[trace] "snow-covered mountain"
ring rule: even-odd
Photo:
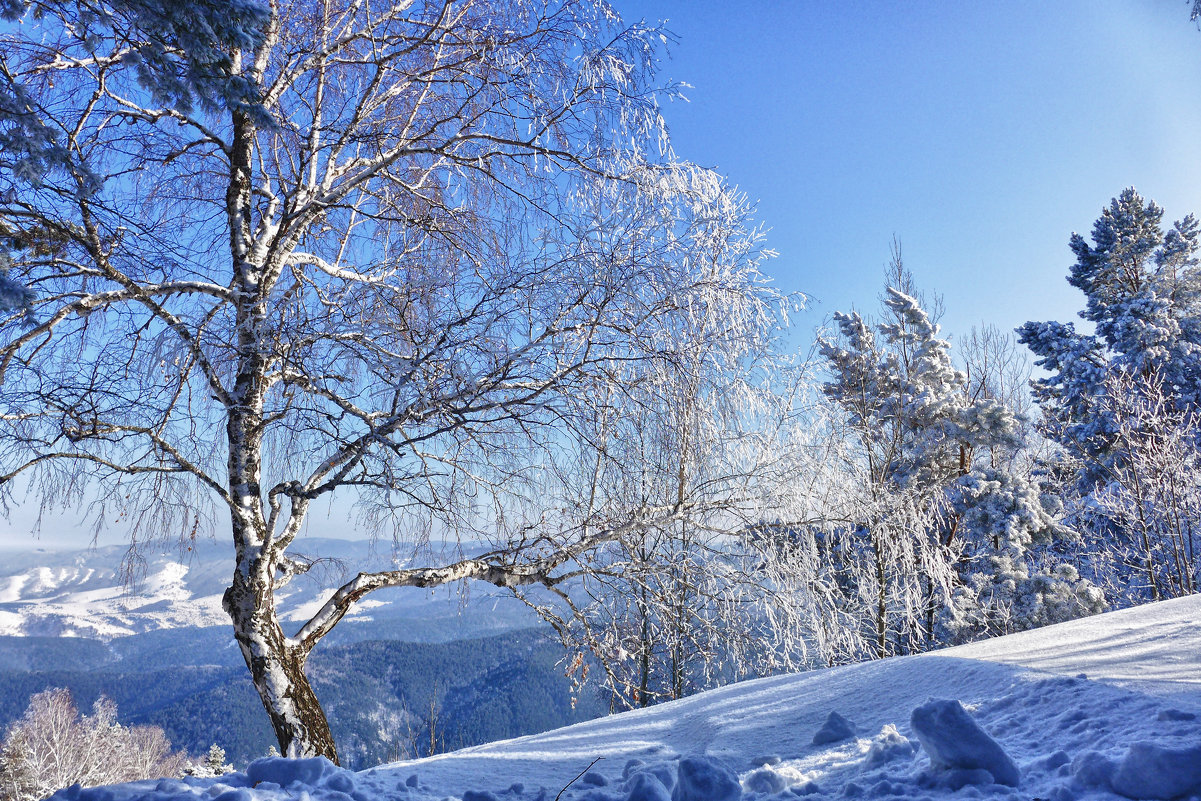
[[[229,620],[221,607],[221,596],[228,583],[232,562],[229,543],[202,541],[189,548],[145,548],[134,565],[134,579],[126,582],[123,567],[127,551],[123,546],[59,551],[44,549],[0,554],[0,636],[67,636],[108,639],[162,629],[229,625]],[[472,634],[532,622],[520,604],[509,602],[487,588],[473,587],[471,596],[463,597],[454,589],[426,592],[415,590],[382,591],[360,603],[345,621],[397,620],[446,621],[450,638],[457,629],[456,621],[464,621]],[[348,578],[348,571],[385,568],[393,563],[387,545],[373,546],[370,542],[310,538],[296,550],[320,560],[314,569],[279,591],[280,608],[286,621],[301,621],[314,612],[337,585]]]
[[[1201,799],[1201,597],[1196,596],[1108,614],[960,648],[736,684],[675,702],[584,723],[554,731],[357,773],[336,769],[323,760],[262,760],[217,780],[172,780],[60,793],[62,801],[196,801],[210,796],[231,801],[282,801],[307,796],[316,801],[357,800],[433,801],[450,797],[471,801],[711,801],[874,798],[945,799],[971,797],[1018,799]]]

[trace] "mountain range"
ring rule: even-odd
[[[8,553],[0,557],[0,731],[22,714],[31,695],[51,687],[67,687],[84,711],[102,694],[116,701],[122,723],[159,725],[177,747],[199,755],[217,742],[236,765],[265,754],[274,740],[219,601],[232,563],[224,543],[203,542],[188,549],[153,549],[139,554],[130,573],[125,547]],[[345,764],[362,767],[405,756],[425,754],[543,730],[590,718],[604,712],[596,692],[576,693],[560,664],[563,652],[524,604],[490,587],[470,591],[384,590],[362,603],[313,651],[308,673],[325,708]],[[317,566],[279,593],[284,625],[298,626],[355,569],[381,569],[394,562],[369,542],[309,540],[302,547]]]
[[[233,566],[230,543],[199,540],[189,546],[146,547],[132,557],[125,546],[75,550],[40,549],[0,554],[0,635],[19,636],[82,637],[104,641],[158,630],[229,625],[220,601]],[[341,624],[375,624],[379,638],[392,639],[398,631],[411,641],[450,641],[535,624],[535,616],[522,604],[491,587],[472,587],[467,595],[452,587],[433,591],[410,589],[382,590],[361,601]],[[306,557],[316,560],[314,568],[279,591],[277,598],[283,621],[298,624],[312,614],[336,587],[360,569],[376,570],[407,564],[411,559],[396,559],[388,547],[365,541],[310,539],[297,544]],[[364,629],[352,636],[353,640],[370,636]]]

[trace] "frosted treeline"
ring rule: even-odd
[[[1070,241],[1076,260],[1067,279],[1086,294],[1083,316],[1094,332],[1079,334],[1071,323],[1027,323],[1012,336],[992,328],[973,331],[955,347],[931,318],[942,311],[937,295],[925,302],[896,249],[877,317],[838,312],[818,339],[815,361],[789,384],[795,417],[781,436],[760,443],[789,468],[783,482],[759,498],[773,513],[717,548],[663,532],[645,548],[675,548],[682,568],[594,604],[591,623],[605,633],[603,647],[628,704],[676,696],[735,675],[909,653],[1058,622],[1112,608],[1196,592],[1199,568],[1197,523],[1201,522],[1201,462],[1196,415],[1201,389],[1201,281],[1197,270],[1198,225],[1192,216],[1165,227],[1159,207],[1128,189],[1105,208],[1088,241],[1076,234]],[[760,603],[720,604],[721,593],[679,577],[710,574],[687,561],[707,558],[729,564],[738,550],[754,569],[723,568],[722,577],[739,576],[765,594]],[[1045,371],[1034,378],[1025,344]]]

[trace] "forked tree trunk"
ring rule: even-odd
[[[328,723],[304,670],[308,652],[301,647],[289,644],[276,617],[270,585],[257,580],[253,570],[247,577],[240,568],[223,596],[223,604],[233,623],[235,636],[251,674],[253,682],[275,731],[281,754],[291,757],[325,756],[338,765],[336,748]]]

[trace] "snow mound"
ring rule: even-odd
[[[909,739],[902,735],[893,724],[887,724],[871,742],[865,761],[866,766],[876,766],[899,759],[907,759],[913,756],[916,749]]]
[[[266,782],[273,783],[281,787],[299,786],[323,786],[328,780],[348,773],[341,770],[324,757],[319,757],[300,759],[290,759],[282,757],[269,757],[252,762],[246,772],[247,781],[253,786]]]
[[[688,757],[680,760],[678,768],[676,786],[672,793],[672,801],[739,801],[742,791],[738,778],[731,770],[714,760],[701,757]]]
[[[671,801],[671,795],[662,782],[651,773],[637,773],[627,783],[627,801]]]
[[[747,792],[770,795],[782,792],[788,786],[785,777],[768,767],[764,767],[752,771],[742,779],[742,785]]]
[[[1201,744],[1183,748],[1169,748],[1150,742],[1140,742],[1132,745],[1119,765],[1112,779],[1112,787],[1117,792],[1132,799],[1154,799],[1161,801],[1201,795]]]
[[[1015,787],[1020,783],[1020,773],[1017,766],[997,742],[982,729],[958,700],[934,700],[913,710],[910,719],[910,725],[929,757],[934,771],[952,772],[956,775],[952,780],[961,786],[968,784],[995,783]],[[986,781],[978,781],[981,772],[987,777]]]
[[[852,723],[835,711],[831,711],[824,725],[814,734],[812,745],[822,745],[849,739],[854,733],[854,727]]]

